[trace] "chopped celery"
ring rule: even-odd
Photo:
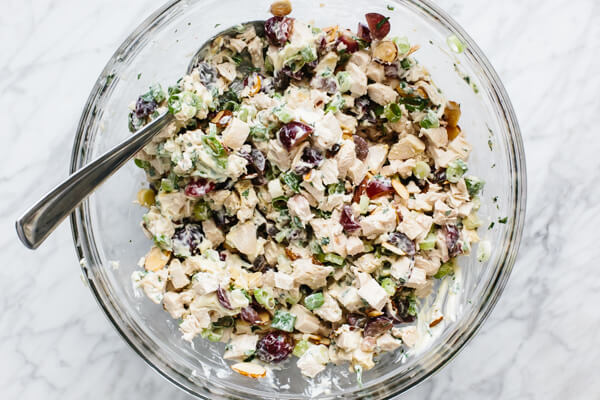
[[[439,125],[439,120],[436,113],[432,110],[428,110],[424,118],[421,120],[420,125],[423,128],[428,129],[433,128],[437,128],[441,125]]]
[[[305,298],[304,301],[305,306],[310,310],[314,310],[321,307],[324,303],[324,298],[323,293],[318,292],[310,295]]]
[[[219,342],[221,339],[223,335],[223,330],[220,328],[207,328],[202,330],[201,337],[213,342]]]
[[[435,231],[431,231],[423,240],[423,241],[419,242],[419,248],[422,250],[431,250],[435,248],[435,247],[437,236]]]
[[[165,192],[173,192],[175,189],[175,185],[172,179],[164,178],[162,179],[161,180],[160,191]]]
[[[200,221],[204,221],[208,219],[211,215],[211,210],[207,203],[205,201],[199,200],[194,206],[192,211],[192,215],[195,220]]]
[[[277,310],[274,315],[271,323],[271,327],[277,329],[288,332],[293,332],[296,319],[296,316],[292,314],[287,311],[281,310]]]
[[[287,123],[291,122],[294,118],[294,116],[291,110],[282,105],[282,106],[275,107],[273,110],[273,114],[283,123]]]
[[[275,301],[273,297],[270,293],[265,290],[261,288],[256,288],[258,289],[254,289],[253,293],[254,297],[259,304],[269,309],[273,309],[275,306]]]
[[[450,162],[447,167],[446,172],[446,177],[449,182],[453,183],[457,183],[460,179],[465,173],[468,169],[467,165],[462,159],[457,159]]]
[[[336,93],[330,103],[328,103],[325,109],[325,113],[326,113],[330,112],[335,113],[339,111],[344,107],[345,103],[345,101],[340,94],[341,93]]]
[[[426,162],[422,161],[417,161],[415,167],[413,168],[413,172],[415,176],[419,179],[424,179],[428,177],[430,175],[431,171],[430,167]]]
[[[445,276],[454,272],[454,259],[451,259],[447,262],[442,264],[439,269],[437,273],[434,276],[434,278],[439,279],[444,277]]]
[[[311,344],[307,340],[301,339],[303,340],[298,341],[295,346],[293,350],[292,354],[297,357],[300,357],[310,348]]]
[[[389,296],[393,296],[395,294],[397,287],[396,283],[390,278],[385,278],[381,281],[380,285],[386,292]]]
[[[462,220],[462,222],[465,228],[472,230],[476,229],[482,225],[482,222],[478,216],[476,212],[471,212],[467,217]]]
[[[318,260],[323,263],[327,263],[334,264],[340,266],[344,265],[345,261],[345,258],[336,254],[332,253],[328,253],[326,254],[319,254],[317,257]]]
[[[339,91],[343,93],[349,91],[352,85],[352,78],[351,78],[349,73],[345,71],[341,71],[337,73],[336,78],[338,83]]]
[[[485,182],[479,178],[471,175],[467,176],[465,176],[465,183],[468,191],[471,197],[475,196],[483,189]]]

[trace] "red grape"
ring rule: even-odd
[[[389,179],[385,178],[375,178],[367,182],[366,188],[366,192],[367,196],[371,199],[377,198],[389,194],[393,194],[394,190]]]
[[[206,179],[202,178],[198,178],[198,179],[187,184],[185,188],[185,195],[193,197],[201,197],[205,195],[215,189],[215,183]]]
[[[360,228],[360,224],[355,221],[353,216],[351,206],[345,205],[342,210],[340,222],[343,227],[344,231],[351,233],[356,231]]]
[[[368,321],[364,329],[363,335],[366,337],[376,337],[381,335],[391,329],[393,325],[392,320],[385,316],[379,316]]]
[[[348,35],[342,34],[338,39],[338,43],[343,43],[346,47],[346,52],[351,53],[358,51],[359,47],[358,43],[355,39]]]
[[[404,233],[400,232],[394,232],[389,235],[389,242],[400,249],[405,253],[410,256],[414,256],[416,253],[416,247],[414,242],[407,237]]]
[[[293,27],[293,23],[294,19],[282,16],[275,16],[266,20],[264,26],[266,35],[270,42],[275,45],[279,46],[283,46],[288,39],[292,31]]]
[[[274,331],[266,334],[257,342],[256,354],[261,361],[269,363],[275,363],[283,361],[290,355],[293,350],[293,340],[291,336],[285,332],[279,331]]]
[[[289,151],[295,146],[300,143],[307,139],[309,135],[313,132],[313,128],[306,124],[299,122],[294,121],[286,124],[282,126],[278,133],[279,138],[283,146]]]
[[[372,42],[371,35],[369,28],[365,25],[359,22],[357,32],[357,36],[362,40],[367,43],[368,43]]]
[[[217,290],[217,298],[220,304],[225,308],[231,310],[233,309],[229,300],[226,290],[219,286]]]
[[[371,36],[375,39],[381,40],[389,33],[390,29],[389,17],[385,17],[378,13],[368,13],[365,15],[371,34]]]

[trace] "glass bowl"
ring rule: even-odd
[[[415,57],[428,68],[434,80],[448,98],[462,103],[461,126],[474,149],[469,162],[470,172],[481,177],[487,182],[482,199],[480,214],[485,221],[479,235],[493,243],[493,251],[488,263],[478,263],[474,254],[461,260],[463,280],[456,319],[446,321],[443,333],[419,354],[406,358],[399,352],[384,355],[373,369],[364,373],[362,386],[357,385],[355,374],[349,373],[347,366],[330,366],[312,382],[302,377],[292,361],[261,379],[251,379],[233,372],[222,359],[223,345],[197,339],[192,347],[180,338],[177,325],[161,307],[140,296],[132,286],[130,276],[137,267],[138,258],[145,254],[150,244],[139,227],[144,210],[133,202],[145,179],[142,171],[130,163],[117,172],[73,213],[71,220],[75,246],[91,290],[105,313],[125,340],[153,368],[178,387],[200,398],[225,399],[370,398],[389,398],[414,386],[447,364],[476,332],[497,301],[509,277],[518,249],[524,223],[526,179],[523,149],[518,125],[511,104],[497,75],[472,39],[446,14],[428,1],[406,0],[323,0],[294,2],[293,17],[321,26],[340,25],[354,30],[367,12],[378,12],[391,17],[391,35],[406,35],[412,44],[421,45]],[[266,19],[271,0],[248,1],[244,0],[171,1],[140,24],[113,55],[93,88],[82,115],[73,147],[71,166],[72,173],[129,135],[127,124],[128,104],[155,82],[168,86],[183,75],[191,56],[204,41],[226,27],[246,21]],[[451,52],[445,40],[455,34],[466,47],[459,55]]]

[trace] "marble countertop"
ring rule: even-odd
[[[512,99],[523,132],[529,177],[527,222],[519,257],[505,292],[479,334],[445,369],[401,398],[406,399],[586,399],[600,398],[600,380],[596,378],[600,367],[600,285],[597,256],[600,220],[600,186],[593,180],[600,175],[600,133],[595,124],[600,103],[600,3],[594,0],[509,0],[498,2],[439,0],[440,5],[450,13],[480,45],[500,75]],[[0,275],[0,399],[151,398],[188,399],[187,395],[167,383],[130,350],[103,315],[81,279],[68,225],[64,223],[49,241],[36,252],[26,250],[18,241],[12,224],[20,212],[67,174],[70,150],[77,120],[93,83],[110,55],[137,23],[160,5],[160,0],[37,0],[29,1],[5,0],[0,18],[0,134],[4,145],[0,165],[0,254],[4,255]]]

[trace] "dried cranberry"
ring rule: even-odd
[[[227,257],[227,255],[225,253],[221,252],[220,254],[219,252],[219,257],[220,261],[225,261]]]
[[[363,335],[366,337],[377,337],[385,333],[392,328],[393,325],[392,320],[385,316],[379,316],[368,321],[364,329]]]
[[[289,85],[290,81],[290,77],[280,70],[273,78],[273,86],[275,90],[282,90],[286,89]]]
[[[185,188],[185,195],[192,197],[201,197],[205,195],[215,189],[215,183],[206,179],[202,178],[198,178],[198,179],[187,184]]]
[[[372,41],[371,36],[370,29],[365,25],[361,23],[358,23],[357,34],[358,37],[362,40],[367,43],[369,43]]]
[[[205,62],[200,62],[195,68],[198,73],[200,82],[206,86],[208,86],[216,81],[217,76],[217,72],[215,68],[209,63]]]
[[[360,136],[356,135],[353,135],[353,140],[355,144],[355,150],[356,156],[359,160],[363,161],[367,158],[369,151],[368,145],[365,139]]]
[[[371,35],[374,39],[381,40],[389,33],[390,29],[389,17],[386,17],[378,13],[366,13],[365,17],[371,33]]]
[[[367,196],[371,199],[377,198],[385,195],[394,193],[394,190],[389,179],[385,178],[375,178],[367,182],[366,188],[366,192]]]
[[[264,324],[258,313],[250,304],[249,306],[242,308],[240,313],[241,319],[253,325],[260,325]]]
[[[355,39],[348,35],[342,34],[338,39],[337,41],[339,46],[339,43],[343,43],[345,46],[345,51],[348,53],[353,53],[357,51],[358,51],[359,47],[358,43]],[[337,45],[336,48],[340,48]]]
[[[286,124],[282,126],[278,133],[278,136],[283,146],[289,151],[295,146],[300,143],[307,139],[309,135],[313,132],[313,128],[306,124],[297,121],[293,121]]]
[[[352,327],[360,328],[364,327],[367,321],[367,317],[364,315],[356,313],[352,313],[347,315],[347,323]]]
[[[220,211],[214,211],[213,214],[213,219],[216,225],[220,228],[224,230],[227,230],[232,226],[236,224],[238,220],[236,216],[235,215],[231,216],[227,215],[223,210],[218,210]]]
[[[341,147],[338,143],[335,143],[327,152],[327,157],[330,158],[336,155],[339,151]]]
[[[217,298],[220,304],[225,308],[231,310],[233,309],[229,300],[226,290],[219,286],[217,290]]]
[[[184,226],[176,228],[173,236],[172,237],[172,244],[175,256],[187,256],[200,254],[199,247],[204,238],[202,228],[196,224],[188,224]]]
[[[350,233],[354,232],[360,229],[360,224],[355,221],[353,216],[351,206],[345,205],[342,210],[340,222],[343,227],[344,231]]]
[[[301,160],[310,165],[314,168],[318,167],[321,163],[323,159],[323,156],[320,151],[314,148],[310,147],[305,147],[303,150],[302,157],[301,155]]]
[[[135,116],[140,119],[145,118],[151,114],[157,107],[157,103],[153,99],[149,101],[140,96],[136,102],[135,111]]]
[[[446,171],[444,168],[440,168],[435,171],[430,179],[431,183],[443,184],[446,180]]]
[[[285,332],[279,331],[274,332],[270,332],[265,335],[258,341],[256,349],[256,354],[261,361],[268,363],[277,363],[286,359],[291,353],[293,349],[293,340],[291,336]]]
[[[456,225],[447,224],[442,227],[442,231],[445,237],[449,256],[452,257],[456,256],[462,252],[462,246],[459,240],[460,234],[458,229]]]
[[[280,16],[275,16],[270,18],[265,21],[264,26],[265,33],[269,41],[273,44],[279,46],[283,46],[287,41],[292,31],[293,27],[293,23],[294,19],[292,18]]]
[[[256,174],[254,177],[263,175],[266,167],[266,159],[264,155],[259,149],[253,148],[250,153],[244,152],[240,152],[240,156],[241,156],[249,162],[246,167],[248,174]]]
[[[366,96],[364,96],[356,99],[354,105],[354,111],[358,120],[361,120],[365,118],[365,117],[369,112],[370,107],[371,103],[370,99]]]
[[[400,249],[406,254],[413,257],[416,253],[416,248],[415,243],[402,232],[394,232],[389,235],[389,242]]]
[[[398,65],[394,63],[390,64],[385,64],[384,67],[384,71],[385,77],[390,78],[398,78],[399,76],[398,69]]]

